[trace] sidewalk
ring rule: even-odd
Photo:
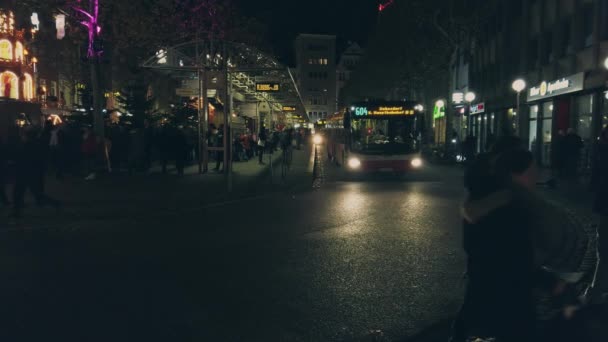
[[[47,178],[46,191],[48,195],[63,202],[63,207],[59,212],[52,208],[39,208],[34,205],[31,197],[26,196],[26,207],[24,211],[24,218],[18,221],[8,220],[10,226],[30,227],[34,229],[43,229],[47,227],[75,227],[79,229],[85,226],[100,225],[111,220],[137,220],[138,216],[148,218],[161,215],[179,215],[194,211],[204,211],[204,207],[214,203],[237,201],[287,189],[291,190],[297,186],[303,189],[311,189],[312,179],[312,167],[309,163],[312,147],[306,146],[301,151],[294,150],[292,166],[285,181],[281,180],[281,166],[282,153],[279,149],[271,155],[264,155],[265,165],[259,165],[257,158],[246,162],[233,162],[232,191],[228,192],[227,176],[211,170],[206,174],[198,175],[198,165],[187,166],[183,178],[176,175],[173,167],[169,169],[169,174],[163,175],[158,166],[147,174],[138,174],[130,176],[125,173],[98,175],[97,180],[87,181],[81,178],[69,178],[59,181],[52,177]],[[0,230],[10,211],[0,209]],[[210,168],[216,166],[210,163]]]

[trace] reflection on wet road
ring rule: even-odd
[[[400,340],[454,312],[459,303],[464,262],[460,244],[459,202],[462,196],[460,170],[434,167],[426,173],[406,179],[374,180],[359,182],[342,181],[328,172],[328,178],[321,189],[309,192],[280,194],[216,206],[171,217],[142,219],[124,225],[108,223],[106,230],[49,233],[35,232],[5,236],[2,248],[2,302],[16,310],[2,325],[10,328],[3,333],[17,333],[23,336],[52,336],[72,340],[120,341],[151,340],[303,341],[350,340],[364,338],[374,330],[381,330],[388,340]]]

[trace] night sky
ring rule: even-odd
[[[293,43],[298,33],[335,34],[338,38],[338,52],[343,49],[348,41],[355,41],[365,46],[369,36],[375,27],[376,22],[378,1],[372,0],[234,0],[244,15],[255,17],[269,26],[269,34],[274,51],[282,62],[289,65],[294,65]]]

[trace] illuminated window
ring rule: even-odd
[[[10,41],[5,39],[1,39],[3,40],[0,40],[0,59],[9,60],[13,61],[13,50],[12,45]]]
[[[13,72],[7,71],[0,74],[0,92],[2,97],[12,98],[15,99],[19,99],[19,83],[18,78]]]
[[[24,51],[23,46],[21,42],[17,42],[15,46],[15,60],[18,61],[23,61],[24,57]]]
[[[34,98],[33,85],[33,80],[31,75],[26,73],[24,76],[23,86],[24,92],[24,99],[27,100],[31,100]]]

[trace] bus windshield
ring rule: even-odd
[[[353,120],[352,125],[352,151],[356,153],[367,154],[405,154],[417,152],[419,147],[416,135],[415,125],[415,121],[413,117],[405,118],[377,119],[365,119]]]

